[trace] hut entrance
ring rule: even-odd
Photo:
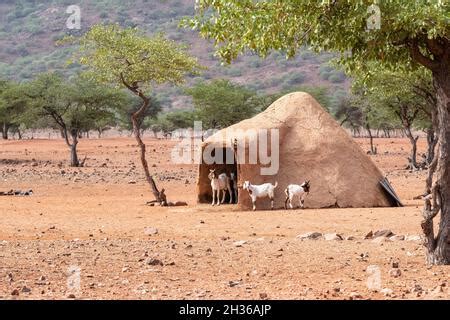
[[[230,148],[216,148],[212,150],[211,156],[215,159],[214,164],[208,164],[203,161],[199,168],[198,193],[198,203],[212,203],[212,194],[211,181],[208,176],[211,170],[215,169],[218,175],[219,175],[225,172],[230,179],[232,174],[233,174],[236,180],[235,186],[237,186],[238,172],[238,166],[237,164],[234,150]],[[233,196],[233,202],[234,204],[238,203],[238,198],[239,196],[237,188],[235,189],[232,181],[230,181],[231,189]],[[230,200],[230,195],[227,190],[225,200],[225,204],[229,204]],[[220,200],[222,199],[223,193],[222,191],[220,195]]]

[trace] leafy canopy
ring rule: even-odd
[[[23,114],[25,107],[26,100],[24,96],[24,85],[10,81],[0,81],[0,122],[4,123],[8,125],[12,125],[19,126],[23,120]]]
[[[259,100],[257,99],[256,92],[239,85],[233,83],[228,80],[214,80],[210,82],[200,82],[193,87],[186,90],[187,93],[192,96],[195,110],[195,118],[203,122],[203,126],[207,128],[224,128],[254,115],[256,109],[259,105]]]
[[[338,1],[334,0],[312,1],[288,0],[197,0],[196,17],[184,21],[183,25],[199,31],[202,36],[213,39],[218,50],[218,55],[228,62],[236,58],[238,54],[247,50],[255,51],[264,56],[272,49],[286,52],[287,56],[293,56],[303,45],[307,45],[318,51],[323,50],[343,52],[342,62],[346,62],[348,67],[353,68],[362,66],[359,64],[353,65],[353,61],[379,60],[394,66],[399,62],[410,64],[413,50],[422,64],[426,62],[431,67],[429,59],[430,51],[439,50],[437,43],[429,40],[438,40],[447,39],[450,32],[449,16],[450,8],[449,1],[435,0],[391,0],[375,1],[381,10],[381,28],[367,31],[367,21],[372,13],[367,9],[375,2],[371,0],[348,0]],[[423,57],[416,54],[418,50],[422,50],[426,47],[428,51]]]
[[[116,110],[122,107],[126,102],[127,95],[123,92],[112,88],[107,87],[81,77],[75,79],[69,83],[65,81],[59,75],[51,73],[39,75],[33,82],[27,84],[28,108],[28,117],[32,119],[44,118],[48,118],[55,122],[56,125],[71,132],[76,132],[97,129],[102,126],[113,121]]]
[[[89,67],[88,75],[93,79],[102,82],[110,83],[120,87],[124,86],[131,90],[138,88],[145,90],[156,84],[170,83],[175,84],[183,83],[186,76],[197,72],[201,69],[196,59],[185,52],[185,48],[178,45],[174,42],[165,38],[161,35],[149,37],[143,34],[136,28],[122,28],[118,25],[95,25],[88,32],[78,39],[81,55],[79,59],[82,64]]]

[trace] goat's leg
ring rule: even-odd
[[[215,204],[215,194],[216,190],[213,189],[212,192],[212,204],[210,205],[214,206]]]
[[[303,209],[304,207],[304,201],[305,201],[303,197],[300,197],[300,208]]]
[[[273,196],[270,197],[271,205],[271,210],[275,209],[274,208],[274,200]]]
[[[219,200],[220,198],[220,192],[224,193],[223,194],[222,197],[222,201],[221,199],[220,204],[223,204],[225,201],[226,191],[227,190],[223,189],[219,191]]]
[[[237,188],[235,188],[234,191],[234,203],[236,203],[237,205],[238,201],[238,195]]]
[[[233,194],[231,188],[231,186],[229,186],[228,189],[229,195],[230,197],[229,204],[233,204]]]
[[[293,206],[293,197],[295,196],[291,195],[290,194],[289,200],[289,204],[291,209],[295,208]]]
[[[252,197],[253,211],[256,211],[256,197]]]

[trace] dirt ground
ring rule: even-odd
[[[170,163],[170,151],[175,141],[147,140],[151,170],[158,175],[157,184],[166,189],[169,200],[187,201],[190,206],[167,208],[146,206],[152,195],[144,180],[135,143],[131,138],[81,140],[79,147],[81,157],[87,156],[87,167],[76,169],[68,167],[68,149],[61,140],[0,141],[0,191],[33,189],[34,195],[27,197],[0,197],[0,299],[325,299],[450,299],[449,267],[426,267],[423,246],[416,236],[420,235],[421,201],[411,199],[423,191],[425,173],[404,171],[409,147],[406,139],[376,139],[379,154],[372,158],[388,177],[406,206],[402,208],[337,209],[242,212],[229,205],[214,207],[195,204],[196,167],[192,165],[174,165]],[[395,234],[411,236],[404,240],[378,242],[363,239],[368,232],[389,229]],[[354,240],[301,240],[296,237],[308,232],[337,233]],[[368,150],[368,140],[358,139],[363,149]],[[419,151],[424,153],[425,145],[421,138]]]

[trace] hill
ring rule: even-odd
[[[75,4],[72,0],[46,0],[42,1],[28,0],[5,0],[0,3],[0,78],[14,79],[19,81],[32,79],[38,73],[55,70],[69,76],[81,68],[78,64],[66,64],[75,49],[68,47],[56,47],[55,42],[66,35],[83,33],[96,23],[118,23],[124,26],[137,26],[149,34],[163,32],[171,39],[187,45],[191,53],[199,58],[200,62],[209,69],[200,76],[189,80],[189,85],[201,79],[226,78],[245,85],[262,93],[273,93],[301,86],[327,86],[332,103],[344,95],[349,83],[342,72],[333,69],[328,63],[334,56],[328,53],[317,55],[304,48],[296,58],[287,60],[283,54],[274,51],[266,60],[252,54],[241,57],[231,65],[223,65],[214,55],[214,49],[211,43],[199,37],[196,32],[178,28],[180,19],[194,14],[194,0],[119,0],[77,1],[81,11],[81,30],[71,30],[67,28],[66,22],[70,15],[66,11],[69,5]],[[166,109],[178,109],[191,106],[188,98],[183,95],[183,89],[165,86],[156,90],[158,97]]]

